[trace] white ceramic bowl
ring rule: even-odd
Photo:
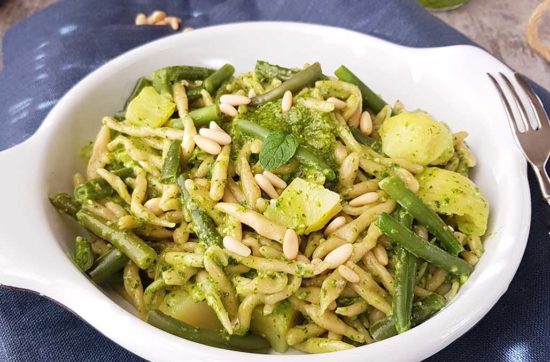
[[[482,50],[467,46],[425,49],[406,48],[355,32],[329,27],[291,23],[244,23],[212,27],[174,35],[137,48],[113,60],[86,77],[64,96],[50,113],[36,134],[25,142],[0,154],[0,168],[3,176],[0,182],[0,284],[32,290],[56,300],[77,314],[106,336],[134,353],[151,360],[220,361],[331,361],[335,358],[348,361],[401,361],[422,359],[442,349],[468,330],[484,316],[506,290],[519,264],[526,244],[530,222],[530,202],[525,163],[516,148],[505,122],[503,109],[485,73],[500,71],[508,73],[509,69]],[[131,307],[115,295],[96,287],[71,263],[72,242],[77,230],[77,224],[58,214],[48,202],[48,193],[71,189],[71,174],[84,168],[78,156],[79,147],[93,139],[99,127],[102,116],[112,114],[120,108],[137,78],[163,66],[178,64],[202,65],[216,68],[227,62],[234,64],[239,72],[252,69],[257,58],[289,66],[299,66],[307,62],[320,61],[325,73],[329,74],[341,64],[345,64],[388,101],[402,100],[409,109],[421,108],[448,123],[453,130],[467,130],[470,134],[468,141],[480,161],[475,173],[475,180],[489,200],[491,208],[490,231],[485,243],[486,251],[472,275],[453,302],[431,319],[408,332],[378,343],[334,354],[289,356],[259,355],[222,350],[195,343],[173,336],[147,324],[132,314]]]

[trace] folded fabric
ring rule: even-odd
[[[152,0],[81,0],[60,2],[19,23],[6,34],[4,42],[4,68],[0,78],[0,150],[11,147],[32,135],[49,111],[64,94],[83,77],[112,58],[136,46],[173,33],[169,27],[133,26],[134,18],[138,12],[148,13],[158,8],[182,18],[184,26],[199,28],[216,24],[242,21],[273,20],[297,21],[338,26],[366,33],[408,46],[427,47],[472,43],[469,39],[433,17],[412,0],[303,1],[281,0],[227,0],[223,1],[205,0]],[[550,210],[542,200],[534,176],[529,174],[533,202],[531,234],[522,264],[509,290],[485,318],[468,333],[430,359],[446,361],[462,361],[493,360],[520,361],[550,360],[550,304],[548,300],[550,285],[548,281],[550,254],[545,220],[550,220]],[[0,361],[64,360],[73,361],[142,360],[103,336],[77,317],[56,304],[32,293],[2,288],[0,292]],[[550,108],[550,94],[537,86],[537,91],[546,106]]]

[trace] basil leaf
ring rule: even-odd
[[[291,134],[289,135],[281,131],[274,131],[269,134],[264,141],[262,149],[259,155],[259,161],[261,166],[266,170],[272,170],[284,165],[293,157],[299,145],[299,140],[297,136]]]

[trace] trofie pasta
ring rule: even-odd
[[[234,67],[228,64],[217,70],[191,66],[173,66],[156,70],[150,78],[140,77],[122,111],[102,119],[96,141],[80,151],[86,158],[86,178],[76,173],[73,192],[52,195],[50,200],[58,210],[77,219],[84,231],[75,241],[74,263],[97,284],[118,290],[147,322],[177,336],[212,346],[261,353],[270,349],[283,353],[291,348],[307,353],[335,352],[368,344],[403,333],[434,315],[454,297],[483,253],[482,236],[487,232],[488,202],[468,176],[477,161],[465,142],[466,132],[452,133],[445,125],[423,111],[407,112],[399,102],[393,109],[343,65],[335,71],[336,78],[323,75],[319,62],[299,68],[286,68],[259,60],[253,71],[234,76]]]

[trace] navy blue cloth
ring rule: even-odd
[[[464,36],[430,15],[413,0],[311,1],[272,0],[219,0],[115,0],[78,0],[58,3],[21,22],[6,34],[4,42],[4,70],[0,75],[0,150],[8,148],[24,140],[35,131],[48,112],[66,91],[86,75],[112,58],[136,46],[172,33],[169,27],[135,27],[133,23],[136,13],[162,9],[172,15],[181,17],[185,26],[197,28],[222,23],[256,20],[287,20],[340,26],[373,35],[408,46],[425,47],[473,43]],[[534,177],[530,172],[529,176],[533,203],[531,234],[522,264],[508,291],[484,319],[467,334],[433,357],[432,361],[550,361],[550,246],[546,228],[550,215],[549,207],[543,202]],[[104,337],[87,324],[55,303],[31,293],[9,289],[0,289],[0,361],[46,361],[61,360],[74,361],[141,360]],[[550,95],[538,86],[537,91],[548,109]]]

